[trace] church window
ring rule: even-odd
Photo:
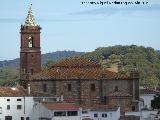
[[[43,84],[43,92],[47,92],[47,85],[45,84]]]
[[[29,39],[29,43],[28,45],[31,49],[33,46],[33,37],[30,36],[28,39]]]
[[[32,76],[33,74],[33,69],[30,70],[31,74]]]
[[[95,91],[95,84],[91,84],[90,87],[91,91]]]
[[[115,86],[115,92],[118,91],[118,86]]]
[[[72,85],[70,84],[68,84],[68,91],[71,91],[72,89]]]

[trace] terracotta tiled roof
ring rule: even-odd
[[[104,79],[130,79],[130,77],[124,74],[117,73],[115,72],[110,72],[112,71],[102,69],[96,62],[90,61],[86,59],[75,58],[73,59],[69,59],[63,60],[55,64],[51,69],[43,71],[30,77],[29,81],[30,80],[53,80],[60,79],[64,80],[79,79],[97,80]]]
[[[83,57],[74,57],[76,58],[64,59],[62,60],[52,66],[52,68],[57,67],[72,68],[72,67],[77,68],[79,68],[84,67],[82,68],[86,67],[88,68],[89,67],[95,67],[93,68],[97,67],[101,67],[99,63],[98,65],[98,63],[87,59]]]
[[[160,91],[154,90],[156,89],[152,89],[146,88],[148,89],[140,89],[140,94],[158,94],[159,93],[160,95]]]
[[[119,90],[115,90],[109,93],[108,96],[111,97],[132,97],[132,96],[129,92],[128,94],[125,90],[121,90],[117,89]]]
[[[128,79],[129,77],[129,76],[122,74],[117,73],[106,70],[98,69],[85,69],[73,68],[70,68],[66,69],[52,69],[43,71],[30,77],[30,80],[48,80],[53,79],[51,80],[60,79],[64,79],[62,80],[71,79],[88,79],[92,80],[97,79],[97,80],[104,79]]]
[[[23,88],[24,87],[18,86],[16,87],[0,87],[0,97],[16,97],[27,96],[42,97],[42,96],[47,97],[52,95],[47,93],[36,91],[31,91],[30,95],[28,94],[28,90]]]
[[[15,97],[26,96],[27,94],[27,92],[21,87],[17,87],[13,88],[9,87],[0,87],[0,97]]]
[[[56,103],[50,102],[46,102],[42,104],[45,106],[50,110],[79,110],[80,108],[80,106],[74,104],[68,103]]]
[[[92,120],[94,119],[88,118],[84,118],[81,120]]]

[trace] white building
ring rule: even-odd
[[[158,93],[160,93],[160,92],[153,89],[148,89],[144,88],[146,89],[140,89],[140,98],[144,99],[143,100],[143,104],[140,105],[140,109],[147,108],[147,109],[151,109],[151,100],[153,100],[155,95]]]
[[[81,107],[71,103],[61,103],[45,102],[41,102],[43,103],[38,103],[34,105],[33,116],[32,115],[33,120],[119,120],[120,118],[120,109],[119,107],[115,107],[111,109],[99,110],[100,109],[94,110],[83,110],[83,112]]]
[[[32,115],[33,120],[82,120],[81,113],[82,113],[82,109],[78,106],[74,104],[68,103],[61,103],[47,102],[43,102],[41,103],[37,103],[34,105],[33,112],[33,117]]]
[[[115,107],[114,109],[112,108],[113,109],[100,110],[96,109],[98,110],[92,110],[89,112],[90,116],[90,119],[95,120],[119,120],[120,118],[120,107]]]
[[[33,102],[33,97],[30,97],[26,95],[26,92],[21,89],[15,88],[4,87],[0,87],[0,97],[1,95],[0,100],[0,120],[30,120],[30,115],[33,107],[34,101]],[[26,96],[28,97],[25,97]]]
[[[160,120],[156,118],[160,117],[157,113],[158,113],[158,111],[148,110],[141,110],[143,111],[135,112],[127,112],[126,111],[125,116],[136,116],[140,118],[140,120]]]
[[[36,120],[33,117],[34,111],[36,107],[36,106],[39,102],[43,102],[47,101],[51,102],[60,101],[64,98],[62,97],[38,97],[41,96],[45,96],[46,94],[35,92],[33,93],[32,91],[30,94],[30,90],[28,87],[28,91],[21,87],[12,88],[8,87],[0,87],[0,120]],[[37,120],[39,120],[38,118]]]
[[[38,97],[42,95],[42,93],[31,93],[30,94],[30,90],[28,87],[28,91],[24,89],[21,87],[14,88],[6,87],[0,87],[0,120],[87,120],[115,120],[119,120],[120,116],[120,109],[119,107],[109,108],[102,109],[90,110],[86,110],[82,111],[82,109],[80,106],[70,103],[66,103],[62,102],[63,98],[63,96],[59,97]],[[34,97],[37,95],[39,96]],[[34,96],[31,96],[34,94]]]

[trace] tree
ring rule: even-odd
[[[151,100],[151,107],[154,109],[160,109],[160,93],[155,95],[153,100]]]

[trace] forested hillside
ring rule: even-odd
[[[12,86],[16,85],[19,81],[19,70],[15,68],[0,68],[0,86]]]
[[[0,61],[0,86],[12,86],[16,85],[19,81],[19,58],[12,60],[10,60]],[[47,61],[52,61],[51,63],[55,62],[61,59],[71,57],[79,56],[85,54],[84,52],[68,51],[57,51],[55,52],[43,54],[42,55],[41,59],[42,63],[42,68],[45,68],[50,62]]]
[[[49,61],[50,60],[57,61],[63,58],[72,57],[79,56],[85,54],[84,52],[69,51],[55,51],[57,52],[45,53],[47,54],[42,54],[41,58],[42,64],[46,64],[48,60]],[[19,58],[17,58],[13,60],[8,60],[0,61],[0,68],[19,68]]]
[[[42,55],[42,60],[43,68],[45,69],[55,62],[63,58],[73,57],[78,56],[83,56],[91,60],[97,61],[101,64],[103,68],[109,69],[114,67],[115,72],[117,70],[124,73],[129,74],[131,70],[136,69],[139,71],[140,75],[140,84],[142,85],[146,85],[151,87],[155,87],[159,86],[160,88],[160,52],[150,47],[145,48],[147,47],[132,45],[128,46],[116,45],[118,46],[105,47],[101,47],[96,49],[95,51],[91,52],[85,54],[84,52],[66,51],[60,51],[52,53],[48,53],[44,55]],[[18,71],[19,66],[19,62],[20,61],[16,62],[9,61],[11,65],[12,64],[16,63],[14,67],[12,66],[7,66],[7,64],[3,64],[3,67],[2,64],[5,61],[1,62],[0,63],[1,68],[0,71],[0,85],[9,85],[17,82],[19,78],[19,69]]]
[[[140,84],[149,86],[154,87],[158,86],[160,79],[160,52],[153,49],[154,48],[148,47],[146,48],[142,46],[138,46],[134,45],[126,46],[117,45],[117,46],[97,48],[94,52],[88,53],[85,56],[90,59],[93,60],[97,61],[101,63],[103,67],[108,68],[113,66],[113,64],[117,66],[119,71],[122,72],[126,72],[124,73],[129,74],[130,71],[136,68],[140,73]]]

